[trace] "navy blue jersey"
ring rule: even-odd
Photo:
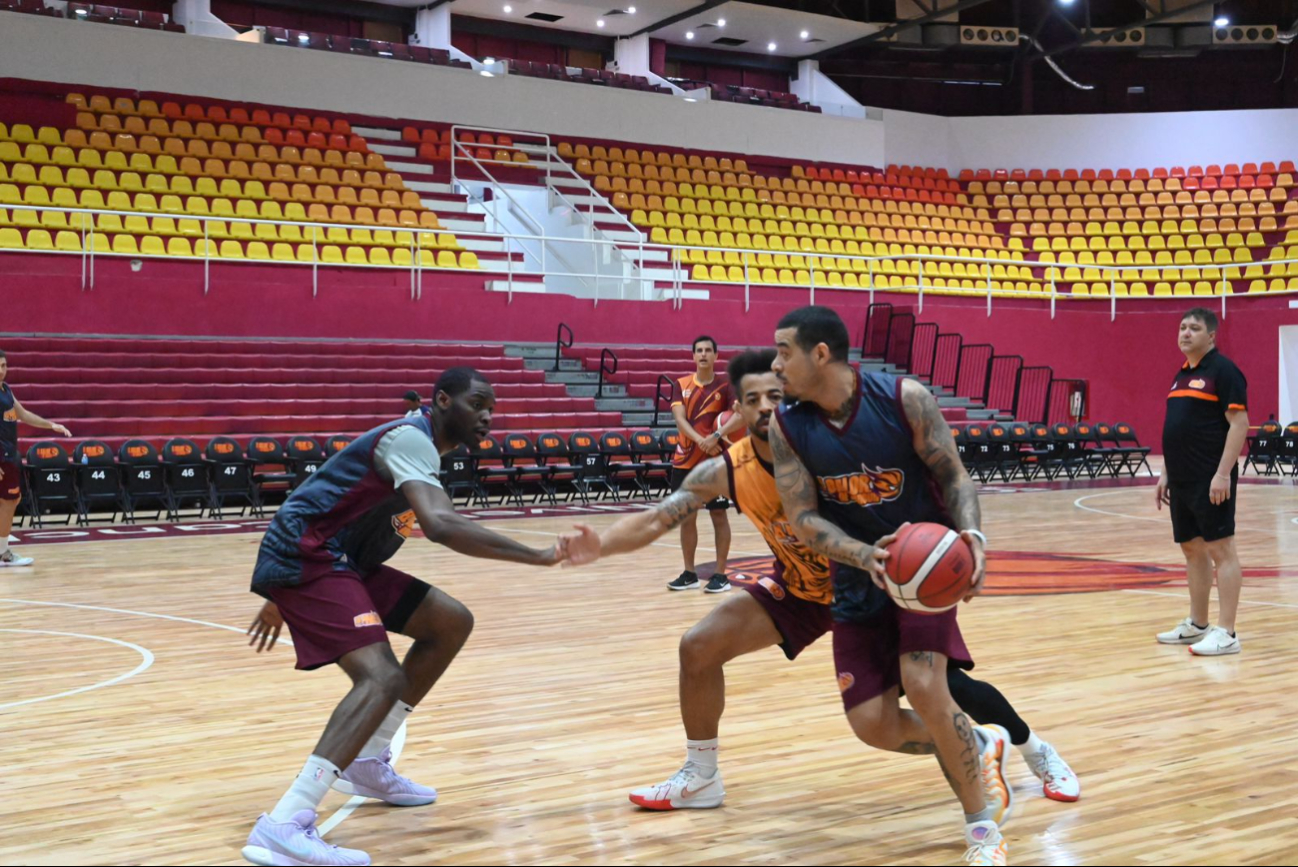
[[[262,541],[252,581],[253,591],[300,583],[307,564],[326,564],[337,570],[352,570],[364,575],[394,556],[414,528],[415,517],[404,494],[379,474],[374,464],[374,451],[384,435],[402,426],[415,426],[432,438],[431,417],[422,414],[382,424],[362,435],[334,455],[290,495],[271,522]]]
[[[799,403],[779,408],[776,417],[787,442],[816,481],[819,514],[855,539],[871,544],[907,522],[932,522],[954,527],[930,472],[913,448],[913,433],[901,403],[902,379],[883,373],[857,373],[857,402],[844,428],[833,425],[818,404]],[[866,620],[890,604],[885,592],[877,588],[866,574],[846,564],[834,564],[834,617],[841,620]]]
[[[2,383],[0,387],[0,461],[19,463],[18,440],[18,418],[13,391],[7,383]]]

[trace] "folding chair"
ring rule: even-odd
[[[262,509],[257,489],[252,477],[252,468],[246,459],[242,447],[233,438],[221,436],[210,440],[205,451],[205,459],[209,469],[210,493],[209,492],[210,516],[215,519],[223,519],[226,503],[232,500],[247,503],[239,509],[240,518],[250,509],[253,516],[261,516]]]
[[[172,438],[164,444],[161,455],[166,488],[167,519],[173,521],[178,521],[185,517],[202,517],[204,511],[210,507],[210,485],[207,472],[208,468],[196,443],[185,438]],[[197,513],[182,516],[181,510],[186,503],[197,503]]]
[[[123,443],[118,452],[118,464],[121,470],[126,520],[133,523],[137,520],[137,506],[151,502],[159,506],[152,520],[157,520],[168,506],[164,469],[160,463],[157,450],[145,440],[133,439]]]
[[[64,525],[71,523],[74,514],[78,514],[75,476],[69,456],[60,443],[48,439],[35,443],[28,449],[24,468],[26,475],[25,495],[27,508],[34,528],[39,528],[50,522],[44,517],[57,506],[67,507],[66,519],[56,523]]]
[[[78,497],[78,524],[85,526],[91,523],[90,512],[105,505],[111,505],[112,511],[107,523],[114,523],[119,513],[126,513],[126,508],[122,488],[121,472],[108,446],[103,442],[88,440],[78,445],[74,452],[73,459],[75,467]]]

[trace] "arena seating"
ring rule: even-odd
[[[385,58],[467,69],[471,68],[470,64],[451,57],[448,50],[401,43],[278,27],[265,27],[264,42],[271,44]],[[253,29],[250,25],[234,25],[235,29],[247,31]]]
[[[0,0],[0,11],[10,11],[23,13],[44,15],[50,17],[63,17],[62,12],[55,8],[46,6],[43,0]]]
[[[522,359],[506,357],[502,345],[431,345],[425,344],[280,342],[260,340],[146,340],[74,338],[7,338],[4,345],[12,364],[23,366],[21,399],[41,413],[66,423],[75,437],[63,443],[70,450],[83,439],[101,440],[115,451],[128,439],[141,438],[160,448],[166,439],[179,435],[204,443],[213,436],[230,435],[246,447],[249,437],[306,434],[325,439],[334,434],[356,434],[402,414],[400,396],[411,387],[426,395],[441,369],[466,364],[479,368],[494,382],[499,402],[492,428],[499,434],[621,429],[621,414],[596,411],[593,398],[570,398],[562,385],[546,383],[544,372],[525,369]],[[20,447],[25,451],[35,440],[24,437]]]
[[[77,109],[75,129],[0,123],[0,248],[80,252],[84,216],[22,209],[21,205],[130,211],[173,216],[97,215],[88,239],[97,253],[248,259],[290,263],[409,265],[413,261],[411,235],[401,228],[440,229],[442,224],[421,200],[345,120],[278,111],[140,99],[73,93],[66,99]],[[418,254],[423,267],[478,269],[478,253],[464,248],[452,233],[420,234]],[[376,227],[315,229],[244,220],[286,220]]]
[[[171,21],[169,16],[165,13],[102,5],[71,2],[67,4],[67,12],[66,17],[70,19],[184,33],[184,27]]]
[[[653,84],[645,77],[598,69],[579,67],[571,67],[561,64],[542,63],[508,58],[510,74],[514,74],[560,81],[566,81],[657,93],[669,94],[673,92],[670,88]]]

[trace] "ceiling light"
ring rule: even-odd
[[[484,77],[494,77],[493,73],[488,70],[484,69],[480,71],[480,75]]]
[[[724,28],[726,23],[726,19],[720,17],[716,23],[718,28]]]
[[[698,99],[691,97],[686,97],[685,96],[684,101],[692,103],[696,103]]]
[[[688,40],[692,40],[696,37],[693,31],[687,31],[685,34],[685,38]]]
[[[1076,0],[1059,0],[1060,5],[1067,6],[1071,6]]]
[[[799,35],[801,39],[805,40],[809,38],[810,34],[808,30],[802,30]]]
[[[485,57],[482,62],[485,65],[493,65],[497,62],[494,57]]]
[[[1214,25],[1217,27],[1227,27],[1230,23],[1230,19],[1224,15],[1217,17],[1214,21]]]
[[[769,42],[767,46],[768,52],[774,52],[778,45],[774,42]]]
[[[599,28],[603,28],[605,25],[605,19],[598,19],[596,22],[596,26]]]
[[[636,10],[636,6],[629,6],[626,10],[627,14],[635,14]]]
[[[506,14],[512,13],[513,9],[512,6],[507,4],[508,5],[504,5],[503,10]]]
[[[307,33],[299,33],[298,38],[299,42],[306,44],[311,39]]]

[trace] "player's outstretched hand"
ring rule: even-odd
[[[971,589],[963,601],[967,602],[982,593],[985,581],[986,557],[982,542],[978,537],[966,531],[960,534],[962,539],[970,548],[974,557],[974,569]]]
[[[586,565],[599,559],[601,552],[601,541],[599,536],[592,526],[585,524],[575,524],[574,528],[576,532],[563,534],[567,541],[567,557],[561,566],[565,567]]]
[[[260,653],[264,650],[269,651],[276,645],[284,621],[277,606],[271,602],[267,602],[252,622],[247,632],[250,637],[249,646],[257,645],[256,652]]]
[[[52,424],[50,429],[54,432],[64,437],[70,437],[71,434],[70,430],[61,424],[56,423]]]
[[[877,587],[887,590],[884,580],[886,567],[885,562],[890,555],[887,549],[897,539],[897,532],[883,537],[876,541],[869,555],[869,562],[866,570]]]

